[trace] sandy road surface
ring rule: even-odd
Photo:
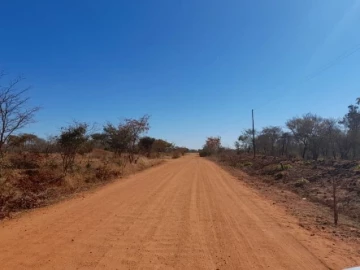
[[[22,215],[18,218],[0,223],[0,269],[247,269],[329,269],[323,260],[314,255],[313,250],[299,241],[296,236],[281,225],[282,214],[273,206],[262,199],[253,191],[214,164],[209,161],[190,155],[108,185],[93,192],[43,209],[39,209]]]

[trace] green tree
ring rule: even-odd
[[[358,106],[354,105],[350,105],[349,107],[348,105],[348,112],[340,122],[347,130],[347,134],[349,138],[350,145],[352,150],[352,156],[353,158],[357,158],[359,148],[360,140],[360,111]],[[357,104],[359,104],[360,102],[360,98],[357,99]]]
[[[271,155],[275,155],[275,149],[278,142],[282,134],[282,130],[280,127],[276,126],[274,126],[264,127],[261,133],[261,135],[265,136],[267,139],[269,146]]]
[[[138,119],[132,119],[130,118],[125,120],[124,128],[129,132],[130,138],[128,150],[128,158],[131,164],[134,160],[134,157],[137,152],[137,146],[138,142],[140,139],[140,137],[150,129],[149,121],[150,117],[149,115],[144,115],[144,116]]]
[[[99,148],[103,149],[107,148],[107,135],[104,133],[94,133],[90,135],[92,141],[94,146],[94,148]]]
[[[301,117],[295,117],[287,121],[286,124],[293,134],[295,139],[302,144],[302,157],[305,158],[307,151],[310,149],[313,155],[313,158],[316,159],[318,158],[319,150],[319,136],[318,136],[322,119],[323,118],[313,114],[309,113]]]
[[[253,146],[252,135],[252,129],[245,129],[238,138],[238,142],[237,146],[240,147],[238,148],[244,150],[249,153]],[[255,133],[256,134],[257,134],[256,130]]]
[[[141,152],[145,153],[147,157],[150,157],[153,145],[156,139],[151,137],[145,136],[147,137],[144,137],[140,138],[138,145]]]
[[[285,156],[284,155],[288,156],[289,154],[289,149],[293,138],[289,132],[283,132],[280,137],[279,140],[280,149],[281,156]]]
[[[68,172],[73,169],[73,167],[75,160],[76,154],[80,152],[85,143],[87,142],[89,137],[87,134],[88,125],[85,123],[80,123],[76,122],[70,126],[61,128],[61,134],[57,138],[57,142],[61,154],[63,166],[63,171],[65,175]]]
[[[7,146],[13,150],[21,152],[24,151],[30,151],[41,152],[41,149],[38,147],[46,142],[44,140],[40,138],[33,134],[24,133],[22,134],[9,136],[7,144]]]
[[[200,156],[207,156],[212,155],[218,153],[221,148],[221,137],[208,137],[206,140],[205,144],[200,152]]]
[[[117,127],[110,123],[104,126],[104,133],[106,136],[106,141],[110,149],[119,155],[127,152],[129,162],[132,163],[135,159],[135,155],[138,151],[138,143],[141,136],[149,130],[149,117],[150,116],[146,115],[138,119],[125,119],[125,121],[119,124]]]
[[[109,123],[104,126],[104,132],[106,145],[108,146],[109,150],[113,151],[116,155],[120,156],[129,149],[130,141],[130,134],[127,128],[121,125],[117,127],[110,123]]]
[[[160,139],[156,139],[153,144],[152,147],[152,151],[156,153],[163,153],[168,152],[173,148],[174,148],[173,144],[170,143],[164,140]]]

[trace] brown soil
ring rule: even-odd
[[[340,269],[360,263],[355,244],[319,235],[313,235],[307,230],[298,225],[298,220],[285,212],[284,208],[266,199],[243,182],[238,180],[212,162],[192,154],[180,159],[168,161],[167,163],[105,186],[95,191],[58,204],[26,213],[14,219],[4,221],[0,226],[0,261],[1,269]]]

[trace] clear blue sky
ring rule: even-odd
[[[233,0],[215,1],[211,0],[97,1],[90,0],[74,1],[50,1],[4,0],[0,8],[0,67],[14,76],[21,73],[33,87],[30,92],[31,102],[44,108],[37,115],[37,122],[26,130],[43,136],[56,134],[60,127],[74,120],[103,123],[108,120],[114,122],[125,117],[138,117],[146,113],[151,115],[151,130],[148,135],[164,138],[177,144],[195,148],[200,148],[207,136],[217,135],[222,136],[224,146],[232,146],[241,131],[251,125],[251,108],[255,109],[257,127],[282,124],[291,117],[311,112],[327,117],[340,117],[346,113],[348,105],[360,95],[360,51],[340,61],[311,80],[304,79],[360,44],[360,0],[267,0],[247,1]]]

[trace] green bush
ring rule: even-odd
[[[205,150],[201,150],[200,152],[199,150],[199,156],[201,157],[205,157],[210,156],[210,152],[209,152]]]

